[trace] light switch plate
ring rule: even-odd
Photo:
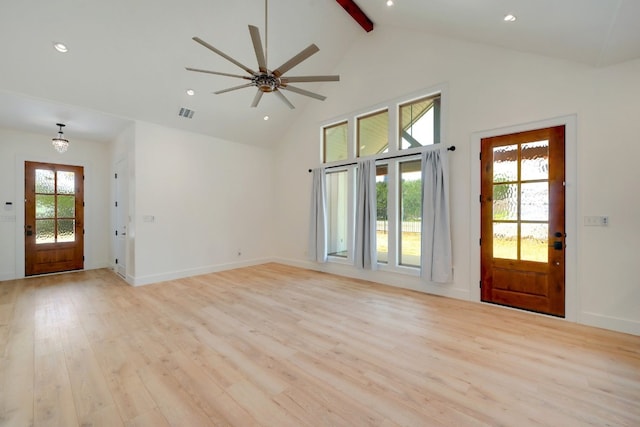
[[[609,217],[607,216],[585,216],[584,219],[584,225],[587,226],[608,226],[609,224]]]

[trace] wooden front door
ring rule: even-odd
[[[564,126],[555,127],[481,139],[481,297],[483,301],[564,317],[565,313],[565,149]]]
[[[83,265],[83,233],[84,227],[83,202],[83,167],[31,162],[25,162],[25,276],[82,269]]]

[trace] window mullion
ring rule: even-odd
[[[400,133],[399,128],[398,109],[398,105],[392,105],[388,110],[388,116],[389,120],[388,129],[388,146],[389,154],[392,155],[398,154],[400,150],[400,141],[399,137]]]

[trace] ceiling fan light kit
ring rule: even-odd
[[[248,83],[214,92],[214,94],[220,94],[248,87],[257,87],[257,92],[250,107],[257,107],[264,93],[273,93],[292,109],[296,107],[283,95],[282,90],[286,90],[323,101],[325,96],[290,85],[291,82],[296,83],[316,82],[339,81],[339,75],[294,76],[290,77],[283,77],[285,73],[319,51],[316,45],[312,44],[272,71],[267,66],[267,46],[266,42],[267,32],[268,0],[265,0],[265,45],[263,50],[259,29],[255,26],[249,25],[249,31],[258,64],[258,71],[254,71],[198,37],[193,37],[193,40],[242,69],[250,75],[242,75],[185,67],[189,71],[245,79]]]

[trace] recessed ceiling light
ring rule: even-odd
[[[63,43],[59,42],[55,42],[53,45],[55,49],[59,52],[64,53],[68,52],[68,47]]]
[[[392,0],[387,0],[386,3],[387,6],[390,7],[394,5],[394,1]]]
[[[267,119],[268,121],[270,117],[267,115],[263,117],[263,120],[267,121]]]
[[[190,96],[194,96],[195,95],[195,91],[192,89],[187,89],[186,92],[186,94]]]
[[[507,22],[513,22],[517,20],[516,16],[511,14],[507,14],[503,19]]]

